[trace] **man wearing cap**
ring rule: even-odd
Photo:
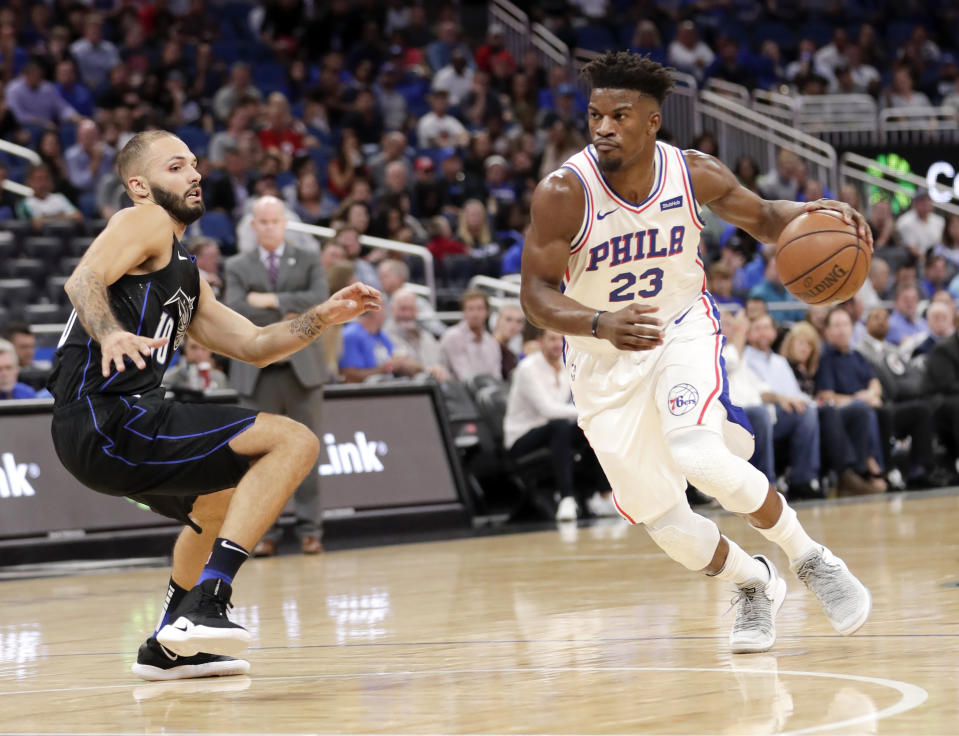
[[[933,211],[933,205],[928,191],[924,189],[919,189],[913,200],[911,209],[899,217],[895,227],[906,245],[916,258],[924,259],[926,252],[935,245],[942,242],[942,236],[945,222],[944,218]]]
[[[496,209],[495,215],[498,221],[506,219],[500,215],[505,215],[506,210],[518,200],[514,182],[510,180],[510,167],[506,158],[498,154],[493,154],[485,159],[484,163],[487,198],[495,201]]]
[[[429,44],[426,50],[427,62],[434,73],[451,63],[453,52],[457,49],[462,50],[467,57],[468,63],[473,67],[473,62],[469,49],[460,39],[460,27],[456,22],[447,20],[440,24],[437,40]]]
[[[550,109],[543,109],[540,114],[540,128],[549,128],[558,121],[562,122],[585,136],[588,136],[588,127],[587,118],[576,109],[576,89],[574,85],[564,81],[556,87],[554,97],[554,107]]]
[[[468,144],[469,138],[468,133],[463,124],[449,113],[449,96],[446,90],[434,88],[430,95],[429,102],[431,110],[421,118],[417,126],[417,134],[420,148],[441,148],[453,146],[464,146]]]
[[[436,168],[432,158],[421,156],[414,161],[414,173],[413,196],[411,202],[413,215],[419,219],[430,218],[440,214],[443,202],[443,189],[436,177]]]
[[[468,66],[466,53],[461,48],[456,48],[453,52],[450,64],[444,67],[435,75],[432,85],[434,90],[445,90],[448,95],[450,106],[459,106],[472,87],[474,71]]]

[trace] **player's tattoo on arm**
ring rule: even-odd
[[[308,341],[312,341],[328,327],[328,323],[319,315],[316,309],[311,309],[290,321],[289,326],[290,334],[302,340]]]
[[[76,270],[69,281],[68,295],[76,310],[78,317],[89,335],[99,343],[107,335],[116,331],[122,331],[122,327],[110,308],[107,289],[107,285],[99,274],[87,268]]]

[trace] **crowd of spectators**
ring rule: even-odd
[[[159,127],[177,132],[198,156],[207,214],[187,231],[187,243],[217,295],[227,300],[225,262],[259,247],[253,206],[265,196],[277,197],[285,221],[330,226],[336,235],[325,240],[287,229],[286,243],[316,255],[332,291],[356,279],[385,290],[388,308],[324,337],[324,353],[332,374],[345,381],[429,375],[440,381],[490,373],[505,381],[536,342],[516,305],[491,316],[487,299],[464,290],[471,276],[518,273],[530,200],[536,182],[587,143],[585,96],[566,66],[545,67],[536,51],[516,57],[506,47],[503,27],[487,24],[486,4],[360,0],[243,2],[206,0],[73,3],[57,0],[0,7],[0,137],[36,149],[41,163],[27,168],[21,158],[0,154],[0,177],[31,186],[27,198],[0,188],[0,232],[19,220],[27,235],[65,234],[63,257],[43,260],[50,274],[68,274],[79,253],[69,235],[93,237],[104,220],[129,203],[112,166],[117,152],[138,131]],[[773,480],[779,477],[776,446],[801,431],[806,438],[788,452],[789,484],[797,495],[815,494],[822,476],[835,477],[845,493],[882,487],[896,447],[914,452],[903,481],[942,481],[935,451],[953,443],[959,418],[934,406],[929,443],[913,434],[924,419],[885,404],[919,398],[876,365],[921,366],[935,393],[958,393],[953,326],[959,289],[959,217],[937,215],[927,193],[919,191],[906,211],[850,186],[831,193],[793,153],[781,151],[769,172],[747,158],[728,162],[744,185],[769,198],[804,200],[833,195],[867,212],[877,244],[868,282],[849,307],[851,338],[840,340],[842,316],[796,303],[780,283],[770,246],[704,212],[703,253],[713,294],[732,313],[740,355],[728,360],[758,378],[746,402],[765,434],[755,461]],[[841,4],[794,2],[572,0],[528,3],[523,6],[572,48],[630,48],[706,81],[713,78],[797,94],[866,93],[885,106],[958,104],[959,76],[954,50],[959,11],[951,4],[855,0]],[[360,243],[364,234],[426,246],[436,259],[441,307],[463,308],[463,322],[446,328],[410,285],[423,280],[421,264]],[[188,356],[175,381],[193,389],[222,383],[207,357]],[[865,347],[854,372],[864,381],[854,386],[828,379],[830,361],[842,363],[850,346]],[[708,134],[691,141],[673,139],[666,119],[662,138],[724,157]],[[781,340],[794,375],[791,382],[774,354]],[[881,303],[895,301],[879,338]],[[58,301],[38,284],[40,301]]]

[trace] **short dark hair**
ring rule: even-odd
[[[23,321],[9,321],[4,327],[0,335],[4,339],[11,341],[14,336],[20,334],[33,334],[30,325]]]
[[[625,51],[608,51],[584,66],[581,73],[589,81],[592,88],[630,89],[654,97],[661,105],[674,86],[671,68],[664,66],[644,55],[635,54]]]
[[[127,142],[118,154],[115,162],[117,173],[124,188],[128,190],[128,178],[138,174],[144,158],[152,143],[157,140],[164,137],[176,137],[173,133],[163,130],[148,130],[136,134]]]

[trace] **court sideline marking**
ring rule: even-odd
[[[784,732],[780,736],[797,736],[851,726],[873,719],[877,721],[903,713],[919,706],[928,699],[928,691],[916,685],[896,680],[860,675],[794,670],[775,670],[747,668],[645,667],[542,667],[538,668],[492,668],[437,670],[416,670],[385,672],[332,673],[309,675],[268,676],[251,678],[255,681],[279,681],[321,679],[341,679],[359,677],[404,677],[498,673],[502,674],[579,672],[709,672],[727,674],[735,673],[840,679],[871,684],[896,690],[902,696],[898,702],[874,712],[848,718],[840,721]],[[10,695],[20,695],[143,687],[143,682],[112,685],[88,686],[0,692],[0,697]]]

